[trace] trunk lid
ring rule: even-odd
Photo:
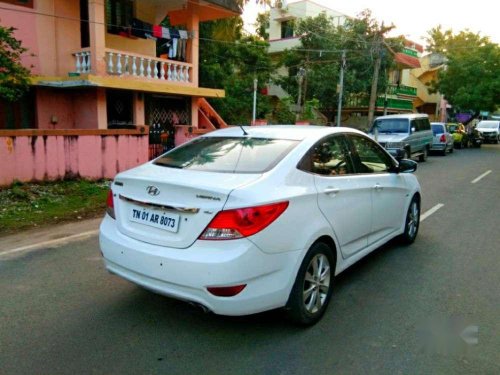
[[[196,240],[212,219],[224,206],[229,195],[232,190],[252,182],[259,178],[262,174],[243,174],[204,172],[182,169],[167,168],[149,163],[118,175],[112,187],[114,198],[115,211],[118,229],[122,234],[141,241],[157,245],[179,248],[187,248]]]

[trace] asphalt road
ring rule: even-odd
[[[391,242],[337,277],[332,302],[322,321],[308,329],[298,328],[283,320],[279,312],[270,312],[247,317],[231,318],[205,314],[184,303],[155,295],[105,272],[99,254],[97,237],[54,249],[45,249],[0,258],[0,374],[335,374],[379,373],[384,374],[500,374],[500,249],[498,243],[498,224],[500,208],[500,145],[487,145],[480,149],[458,150],[446,157],[435,156],[420,165],[417,173],[423,189],[423,213],[439,204],[445,205],[422,222],[417,242],[407,248]],[[470,182],[489,170],[493,171],[475,183]]]

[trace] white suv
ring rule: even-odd
[[[428,153],[432,146],[433,140],[433,134],[427,114],[397,114],[378,117],[372,125],[369,135],[383,146],[393,156],[398,159],[406,158],[409,159],[418,155],[419,161],[423,162],[427,160]]]
[[[491,142],[498,143],[500,139],[500,120],[484,120],[479,122],[476,128],[481,134],[483,137],[485,142]]]

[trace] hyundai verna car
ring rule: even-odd
[[[413,242],[418,233],[421,196],[418,181],[412,173],[416,168],[416,163],[410,160],[397,161],[378,144],[357,130],[345,128],[281,126],[237,127],[215,131],[195,139],[145,164],[117,175],[112,184],[107,203],[107,213],[100,227],[100,245],[106,267],[110,272],[159,294],[198,304],[219,315],[245,315],[282,307],[291,319],[302,324],[313,324],[321,318],[331,297],[334,276],[397,235],[406,243]]]

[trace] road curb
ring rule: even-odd
[[[60,246],[68,243],[86,239],[90,238],[99,234],[99,230],[93,230],[86,232],[82,233],[61,238],[52,240],[30,245],[20,247],[0,252],[0,257],[10,255],[21,252],[26,251],[31,251],[38,250],[43,248]]]

